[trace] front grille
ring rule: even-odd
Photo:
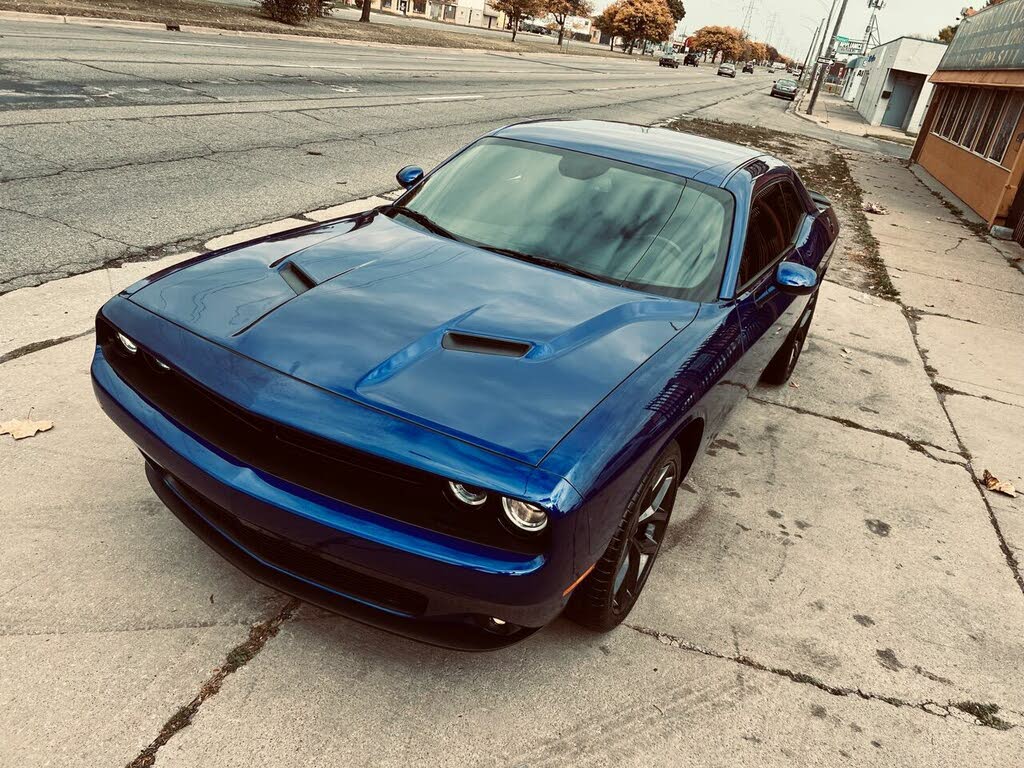
[[[163,367],[155,356],[141,346],[134,356],[125,352],[109,322],[97,317],[97,341],[110,365],[124,382],[156,408],[185,429],[231,457],[262,472],[327,497],[450,536],[523,554],[540,554],[547,535],[524,537],[508,530],[502,523],[500,508],[462,509],[450,502],[444,492],[446,481],[432,474],[363,452],[266,418],[241,408],[172,368]]]
[[[164,482],[189,505],[238,545],[265,562],[297,576],[308,579],[320,585],[370,603],[411,616],[421,616],[427,607],[427,598],[416,592],[351,569],[327,554],[310,547],[302,546],[266,530],[248,523],[233,515],[170,475],[165,475]]]

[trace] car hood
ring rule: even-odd
[[[697,315],[698,304],[656,297],[537,266],[429,234],[377,214],[248,245],[165,273],[131,294],[132,301],[202,336],[297,379],[515,459],[535,464],[595,405]]]

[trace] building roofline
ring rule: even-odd
[[[871,49],[872,50],[889,45],[890,44],[904,39],[936,44],[944,47],[948,47],[948,44],[932,39],[925,38],[912,35],[901,35],[877,46]]]

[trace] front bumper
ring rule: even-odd
[[[465,650],[489,650],[520,641],[559,615],[566,601],[562,591],[573,579],[572,542],[558,541],[543,555],[524,555],[456,539],[315,494],[238,462],[167,417],[121,379],[97,346],[92,366],[93,389],[103,410],[135,442],[146,458],[148,479],[159,497],[200,538],[252,578],[306,601],[379,628],[438,645]],[[498,627],[485,620],[494,616],[508,623]]]

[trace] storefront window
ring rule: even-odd
[[[943,87],[933,125],[932,132],[976,154],[1002,164],[1024,106],[1024,94],[1003,90],[958,86],[950,87]]]
[[[989,158],[1003,165],[1003,163],[1007,148],[1019,121],[1024,101],[1024,94],[1015,93],[1008,97],[999,129],[994,138],[988,154]]]
[[[413,0],[413,13],[426,14],[426,0]]]
[[[997,125],[1002,116],[1007,94],[1005,91],[997,91],[993,96],[992,102],[990,107],[973,146],[973,150],[980,154],[984,154],[988,146]]]
[[[445,5],[443,11],[443,18],[446,20],[454,20],[456,15],[456,5]]]

